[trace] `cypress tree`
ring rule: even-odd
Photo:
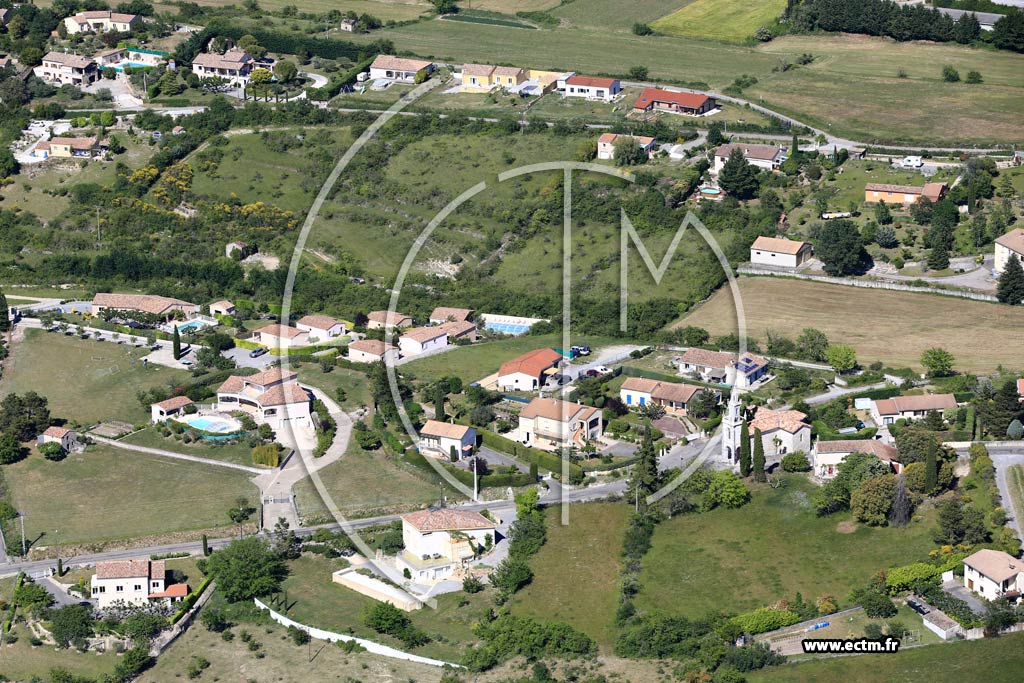
[[[900,476],[897,480],[889,516],[890,524],[895,527],[902,527],[907,525],[911,518],[912,508],[912,504],[908,493],[904,476]]]
[[[210,555],[210,551],[209,547],[208,538],[206,534],[202,534],[202,546],[203,556],[205,557]]]
[[[9,318],[9,307],[4,293],[0,290],[0,332],[6,332],[10,330],[11,326]]]
[[[1019,305],[1024,303],[1024,269],[1016,255],[1011,255],[998,279],[997,298],[1000,302],[1012,305]]]
[[[927,261],[928,267],[933,270],[943,270],[949,267],[949,256],[947,247],[944,242],[939,242],[930,251]]]
[[[753,472],[755,481],[762,482],[766,481],[764,448],[761,431],[755,428],[754,435],[753,466]]]
[[[445,401],[447,394],[446,387],[442,382],[438,382],[434,388],[433,402],[435,410],[435,419],[439,421],[445,421]]]
[[[173,333],[172,347],[173,357],[175,360],[179,360],[181,356],[181,343],[180,334],[178,329],[176,325],[175,325]]]
[[[936,449],[932,448],[927,451],[925,463],[925,491],[930,494],[935,492],[938,486],[937,471]]]
[[[741,431],[739,461],[740,472],[743,477],[748,477],[751,472],[751,458],[749,428],[745,419],[742,424]]]

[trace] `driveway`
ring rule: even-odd
[[[967,603],[971,610],[977,615],[985,615],[987,610],[985,604],[978,598],[976,594],[966,588],[963,584],[956,581],[944,583],[942,587],[944,592]]]
[[[1014,501],[1010,494],[1007,471],[1009,467],[1015,465],[1024,465],[1024,444],[1018,447],[1001,448],[994,446],[989,447],[989,453],[995,467],[996,482],[1001,496],[1003,508],[1009,513],[1007,525],[1014,530],[1018,538],[1024,539],[1021,521],[1024,510],[1015,509]]]
[[[600,451],[601,455],[610,455],[614,457],[630,457],[635,454],[638,449],[637,445],[633,443],[622,441],[618,441],[610,445]]]
[[[237,347],[225,351],[221,353],[224,357],[232,359],[238,368],[249,368],[264,369],[270,365],[280,357],[267,353],[254,359],[249,356],[250,350]]]
[[[479,455],[486,460],[492,471],[497,467],[512,466],[516,467],[520,472],[529,472],[529,466],[506,455],[485,446],[481,446],[479,450]],[[460,461],[460,466],[466,466],[464,461]]]

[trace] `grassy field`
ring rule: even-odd
[[[643,2],[623,3],[616,0],[575,0],[571,2],[566,2],[550,12],[572,26],[584,26],[598,28],[610,33],[630,33],[634,22],[648,23],[677,10],[693,0],[647,0]]]
[[[663,33],[736,42],[740,42],[754,35],[758,28],[771,26],[784,10],[786,6],[785,0],[770,0],[766,2],[749,3],[744,0],[697,0],[679,10],[652,23],[652,28]]]
[[[187,376],[185,372],[155,365],[142,366],[140,359],[147,351],[107,342],[98,342],[28,328],[24,341],[16,345],[10,358],[6,362],[0,388],[0,394],[19,393],[32,390],[48,398],[52,416],[83,424],[89,424],[108,419],[116,419],[134,423],[146,421],[149,415],[148,407],[143,407],[136,398],[136,392],[155,386],[167,384]]]
[[[4,467],[4,475],[13,503],[25,516],[26,536],[42,545],[53,545],[55,529],[57,542],[63,545],[156,535],[219,526],[231,526],[226,512],[240,495],[255,499],[256,490],[244,473],[182,461],[119,450],[106,446],[97,446],[59,462],[50,462],[35,453],[21,462]]]
[[[740,279],[739,285],[746,316],[748,334],[764,342],[767,329],[793,334],[807,326],[823,330],[833,342],[849,343],[856,348],[861,365],[880,360],[896,367],[907,366],[920,369],[920,353],[933,346],[942,346],[956,357],[955,369],[966,372],[989,371],[1012,360],[1006,350],[1015,347],[1024,323],[1024,311],[1009,307],[963,299],[895,291],[865,289],[797,280],[755,277]],[[684,318],[679,324],[705,327],[713,334],[736,333],[736,316],[729,290],[722,289]]]
[[[169,437],[164,437],[157,431],[155,426],[151,426],[133,433],[120,440],[125,443],[147,447],[161,449],[193,456],[214,459],[253,467],[252,454],[252,449],[246,442],[226,442],[203,440],[202,439],[189,443]]]
[[[1019,521],[1024,514],[1024,465],[1015,465],[1008,468],[1007,479],[1012,504],[1011,515]]]
[[[560,524],[560,510],[553,508],[547,514],[547,541],[538,554],[529,560],[535,575],[533,581],[516,595],[512,603],[513,614],[567,623],[594,638],[605,653],[611,650],[615,634],[613,619],[618,597],[617,586],[620,569],[619,548],[631,508],[621,503],[607,503],[572,507],[568,526]]]
[[[329,373],[323,373],[318,363],[303,363],[296,369],[294,361],[291,368],[297,371],[299,381],[322,390],[337,401],[337,389],[342,388],[346,394],[346,400],[340,403],[344,409],[351,410],[370,405],[371,401],[370,393],[365,374],[357,371],[340,368],[335,368]]]
[[[749,683],[809,683],[823,681],[856,681],[860,683],[907,683],[925,681],[932,683],[961,683],[965,681],[985,681],[989,683],[1019,683],[1024,662],[1024,634],[1018,633],[993,639],[945,644],[902,651],[895,655],[869,655],[840,657],[770,668],[745,674]]]
[[[346,453],[340,460],[320,470],[319,475],[341,513],[347,516],[368,516],[379,510],[405,510],[426,505],[439,501],[445,494],[440,486],[403,469],[382,454],[362,452],[353,438]],[[308,478],[298,483],[294,488],[300,514],[304,517],[321,518],[328,514],[328,508],[321,499],[313,482]],[[446,489],[449,499],[454,495],[450,489]]]
[[[353,11],[359,14],[368,13],[383,21],[403,21],[413,19],[432,11],[432,6],[427,2],[412,0],[302,0],[298,2],[292,2],[288,0],[262,0],[258,5],[263,9],[269,11],[278,11],[289,5],[296,5],[300,12],[319,13],[326,13],[332,10],[338,10],[342,12]],[[199,6],[216,7],[232,5],[240,7],[240,3],[230,0],[198,0]],[[322,24],[319,31],[323,31]]]
[[[810,505],[810,497],[817,488],[801,476],[786,476],[779,490],[761,485],[754,493],[752,501],[742,508],[678,516],[657,526],[650,551],[644,558],[640,581],[642,589],[637,598],[637,608],[693,617],[720,612],[741,612],[772,604],[781,599],[793,599],[798,591],[810,601],[827,594],[844,602],[851,589],[864,585],[878,569],[925,559],[934,546],[931,537],[935,523],[929,511],[905,529],[857,527],[852,533],[843,533],[838,525],[851,519],[847,513],[817,518]]]

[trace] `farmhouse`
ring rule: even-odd
[[[936,182],[938,183],[927,183],[922,187],[902,185],[874,183],[865,184],[865,203],[877,203],[883,201],[890,204],[898,204],[909,205],[917,202],[921,197],[925,197],[934,202],[941,200],[946,194],[947,187],[946,183]]]
[[[209,305],[210,314],[216,316],[220,315],[225,316],[233,316],[236,312],[236,308],[234,304],[227,300],[220,300]]]
[[[340,23],[341,30],[349,32],[354,32],[355,26],[358,20],[347,18],[342,20],[341,25]]]
[[[757,144],[745,144],[737,143],[720,145],[715,151],[712,173],[716,175],[720,172],[725,163],[734,149],[740,149],[749,164],[762,169],[770,171],[776,169],[788,158],[784,148],[769,145]]]
[[[644,136],[632,136],[609,133],[604,133],[598,138],[597,153],[597,158],[603,160],[614,160],[615,144],[620,138],[633,139],[649,158],[653,156],[657,142],[655,138]]]
[[[606,78],[586,77],[573,75],[565,79],[564,97],[578,97],[601,100],[610,102],[622,91],[618,79]]]
[[[406,83],[414,83],[421,72],[428,76],[433,72],[435,66],[433,62],[422,60],[400,58],[389,55],[379,55],[370,66],[370,79],[375,80],[381,79]]]
[[[809,453],[811,449],[811,427],[807,422],[806,414],[793,410],[772,410],[762,407],[757,407],[749,425],[753,448],[755,430],[760,430],[766,462],[777,461],[785,454],[800,451]]]
[[[444,508],[419,511],[403,515],[402,522],[404,549],[396,558],[397,568],[410,571],[413,582],[436,582],[447,578],[458,572],[471,560],[496,541],[496,524],[477,512]]]
[[[78,443],[78,436],[77,432],[67,428],[59,426],[50,426],[37,436],[37,443],[41,444],[50,443],[59,443],[64,453],[69,453],[77,447]]]
[[[368,339],[351,342],[348,346],[348,357],[351,362],[362,363],[369,363],[383,361],[381,360],[392,362],[398,358],[398,349],[392,345],[387,344],[383,341]]]
[[[1011,256],[1016,256],[1019,261],[1024,265],[1024,228],[1017,228],[999,237],[995,241],[995,252],[994,267],[997,273],[1001,273],[1005,268]]]
[[[816,476],[823,479],[832,479],[838,472],[838,466],[853,452],[865,453],[874,455],[887,464],[898,474],[902,471],[903,466],[898,460],[898,450],[893,446],[884,443],[880,440],[861,440],[817,441],[813,461],[813,471]]]
[[[549,348],[541,348],[526,353],[502,364],[499,369],[497,381],[498,389],[504,391],[526,391],[535,390],[543,385],[546,375],[551,374],[559,367],[564,358],[561,353]]]
[[[109,146],[106,140],[101,141],[96,136],[91,137],[57,137],[38,142],[30,154],[34,157],[51,158],[92,158],[102,156],[107,150]]]
[[[301,318],[296,322],[295,327],[300,330],[308,333],[310,338],[325,339],[342,336],[347,333],[344,323],[329,316],[323,315],[316,314],[312,315],[307,315]]]
[[[701,387],[677,382],[667,382],[637,377],[628,377],[620,388],[620,399],[628,408],[636,408],[648,405],[658,405],[663,407],[667,413],[678,415],[686,415],[687,404],[697,393],[701,391]]]
[[[136,294],[125,294],[97,293],[92,302],[92,316],[102,316],[104,311],[108,310],[144,313],[162,317],[166,320],[173,318],[176,314],[193,315],[199,313],[200,306],[178,299],[154,295]]]
[[[890,425],[900,419],[914,420],[924,418],[929,412],[936,411],[944,414],[944,411],[956,408],[957,404],[954,394],[927,394],[925,395],[899,396],[888,399],[880,399],[873,402],[871,411],[874,421],[880,425]]]
[[[164,422],[169,418],[184,412],[185,408],[194,402],[186,396],[176,396],[159,402],[151,404],[151,421],[154,423]]]
[[[443,323],[453,321],[461,322],[473,319],[474,310],[468,309],[451,307],[437,307],[430,313],[429,320],[430,324],[438,325]]]
[[[383,311],[372,311],[366,315],[368,320],[366,327],[371,330],[378,329],[403,328],[412,326],[413,322],[412,317],[397,312]]]
[[[57,52],[49,52],[43,58],[41,64],[33,68],[33,73],[42,80],[52,84],[63,85],[87,86],[100,79],[100,71],[95,61],[88,57]]]
[[[583,447],[587,441],[600,439],[603,434],[603,426],[600,409],[551,398],[534,398],[519,414],[519,436],[523,443],[545,450],[553,451],[566,447]]]
[[[641,112],[661,111],[679,114],[698,115],[705,114],[717,108],[717,101],[712,97],[699,93],[678,92],[655,88],[645,88],[634,104],[634,111]]]
[[[447,333],[439,327],[421,327],[408,330],[399,338],[399,347],[402,357],[416,355],[424,352],[446,347],[448,343]]]
[[[192,64],[192,71],[201,78],[220,78],[237,87],[244,86],[248,81],[256,60],[242,49],[231,49],[222,54],[214,53],[202,53],[196,56]]]
[[[751,386],[768,373],[768,360],[749,353],[738,359],[735,354],[696,348],[691,348],[675,360],[681,374],[705,382],[723,384],[734,384],[742,389]]]
[[[115,12],[108,10],[96,10],[80,12],[64,19],[64,25],[68,34],[78,34],[111,31],[125,33],[130,32],[142,23],[142,17],[138,15]]]
[[[258,329],[253,332],[254,338],[258,340],[259,344],[271,349],[285,349],[308,346],[310,344],[309,333],[292,326],[277,324],[271,324]]]
[[[247,243],[239,241],[234,241],[227,244],[225,248],[225,256],[228,258],[233,258],[233,255],[236,250],[239,254],[239,258],[243,258],[248,254],[249,246]]]
[[[99,609],[106,609],[120,602],[126,605],[143,606],[159,603],[169,604],[179,602],[189,594],[188,584],[175,584],[167,585],[166,569],[164,560],[129,559],[100,562],[96,563],[96,572],[91,578],[91,594]]]
[[[982,549],[964,559],[964,584],[966,588],[991,601],[1004,596],[1017,598],[1024,589],[1024,562],[1003,551],[988,549]]]
[[[471,455],[476,444],[477,434],[476,430],[472,427],[433,420],[428,420],[420,430],[419,448],[422,453],[448,459],[454,451],[457,460]]]
[[[252,375],[245,376],[231,375],[217,390],[217,409],[226,412],[241,410],[252,415],[258,423],[268,423],[275,431],[285,427],[312,427],[310,395],[296,382],[297,373],[276,368],[271,368]]]
[[[812,245],[807,242],[760,236],[754,242],[750,249],[750,262],[755,265],[764,265],[794,269],[806,262],[811,258],[813,251]]]
[[[475,323],[468,321],[451,321],[438,326],[439,330],[443,331],[447,334],[449,341],[466,340],[472,342],[478,339],[479,334]]]

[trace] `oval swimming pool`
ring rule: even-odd
[[[223,415],[204,415],[196,414],[181,416],[178,420],[196,429],[214,434],[230,434],[238,432],[242,430],[241,422],[232,417]]]

